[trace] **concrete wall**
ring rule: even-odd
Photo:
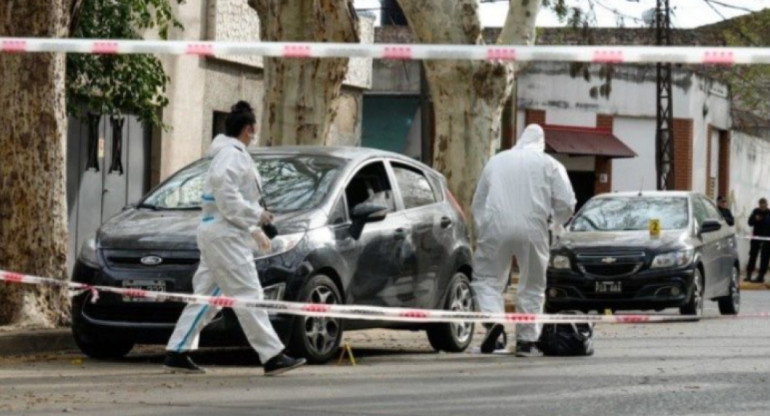
[[[578,72],[571,74],[569,63],[533,63],[518,76],[518,103],[520,111],[527,108],[546,110],[546,123],[553,124],[586,127],[596,127],[596,114],[606,114],[615,117],[614,134],[639,155],[634,159],[618,159],[613,162],[613,171],[626,173],[614,176],[612,187],[613,191],[637,190],[641,187],[652,189],[656,187],[655,166],[655,142],[656,88],[654,67],[642,66],[616,66],[610,82],[611,90],[609,96],[605,97],[594,93],[607,82],[601,75],[602,66],[590,66],[588,73]],[[727,98],[727,88],[723,85],[686,71],[677,71],[674,75],[673,102],[675,118],[693,120],[692,189],[706,194],[708,179],[708,134],[710,125],[713,133],[730,128],[730,104]],[[719,140],[711,146],[712,171],[718,164]],[[517,135],[525,127],[519,123]]]
[[[614,159],[612,168],[614,172],[612,186],[612,191],[631,191],[643,189],[655,189],[656,185],[655,150],[655,135],[656,127],[654,118],[629,117],[617,116],[614,120],[614,134],[634,151],[638,157],[625,159]]]
[[[201,135],[204,130],[204,119],[203,115],[206,73],[204,58],[192,56],[159,55],[165,70],[170,79],[166,92],[170,103],[163,111],[162,122],[167,126],[166,130],[156,129],[153,150],[158,159],[154,160],[152,178],[154,183],[164,179],[182,167],[201,156]],[[184,24],[184,29],[171,28],[169,32],[169,40],[196,40],[205,39],[207,30],[206,25],[207,11],[205,2],[201,0],[190,0],[180,5],[175,2],[171,3],[177,17]]]
[[[758,200],[763,197],[770,198],[770,144],[767,140],[754,137],[737,131],[732,131],[730,158],[730,205],[736,220],[736,234],[741,235],[747,235],[751,233],[751,229],[747,224],[750,213],[758,204]],[[741,256],[741,264],[744,269],[747,261],[749,246],[749,241],[740,239],[738,245]]]

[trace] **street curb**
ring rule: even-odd
[[[0,332],[0,356],[7,355],[18,355],[70,351],[77,349],[70,329],[66,328],[61,329],[41,330],[23,330],[4,332]]]
[[[768,285],[769,284],[759,283],[752,283],[744,281],[743,280],[740,284],[740,290],[745,291],[751,291],[766,290],[770,289]]]

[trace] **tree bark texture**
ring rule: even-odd
[[[337,114],[338,97],[348,66],[348,58],[269,58],[264,59],[265,71],[265,86],[264,107],[261,126],[261,144],[266,145],[328,145],[330,128]],[[358,22],[351,0],[249,0],[249,5],[257,11],[260,19],[261,39],[265,41],[359,42]]]
[[[14,54],[0,54],[0,269],[15,271],[66,280],[67,230],[67,214],[65,176],[65,156],[67,125],[65,98],[65,54],[38,53]],[[69,315],[67,291],[59,288],[0,283],[0,325],[15,324],[22,326],[55,326],[66,322]],[[77,4],[70,0],[5,0],[0,8],[0,36],[29,37],[67,37],[71,10]]]
[[[454,61],[425,61],[426,76],[434,105],[435,135],[433,158],[434,167],[446,176],[451,190],[456,196],[465,210],[470,213],[470,206],[477,182],[485,163],[499,147],[502,115],[506,99],[510,96],[514,80],[514,66],[509,63],[458,60]],[[483,44],[477,0],[458,0],[451,2],[440,0],[399,0],[417,42],[431,44]],[[512,0],[506,22],[498,40],[498,44],[531,44],[534,39],[534,26],[542,0]]]

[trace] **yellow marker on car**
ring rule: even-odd
[[[649,232],[651,237],[656,238],[660,236],[661,232],[661,224],[659,219],[650,219],[649,222]]]

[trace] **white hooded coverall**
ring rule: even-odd
[[[200,295],[241,297],[260,300],[264,298],[254,261],[253,249],[255,245],[250,232],[259,226],[263,210],[259,203],[258,176],[252,159],[242,141],[220,134],[214,140],[208,153],[213,159],[205,178],[202,200],[202,218],[198,230],[197,241],[201,253],[199,266],[193,278],[194,293]],[[263,363],[283,352],[284,346],[272,327],[267,312],[260,309],[250,308],[233,309],[250,344],[258,353]],[[206,305],[188,304],[179,319],[167,346],[168,351],[182,352],[197,349],[200,332],[220,309]]]
[[[545,153],[545,142],[543,128],[534,124],[526,127],[515,147],[491,158],[483,170],[472,204],[472,211],[477,234],[477,247],[474,257],[474,277],[472,285],[481,312],[498,313],[504,312],[504,301],[503,292],[508,282],[512,257],[516,257],[520,270],[520,275],[516,297],[516,308],[519,313],[543,313],[546,284],[546,270],[550,255],[548,229],[550,216],[553,224],[564,224],[573,213],[576,201],[566,170],[563,165]],[[516,327],[517,340],[528,342],[538,341],[541,325],[523,324]]]

